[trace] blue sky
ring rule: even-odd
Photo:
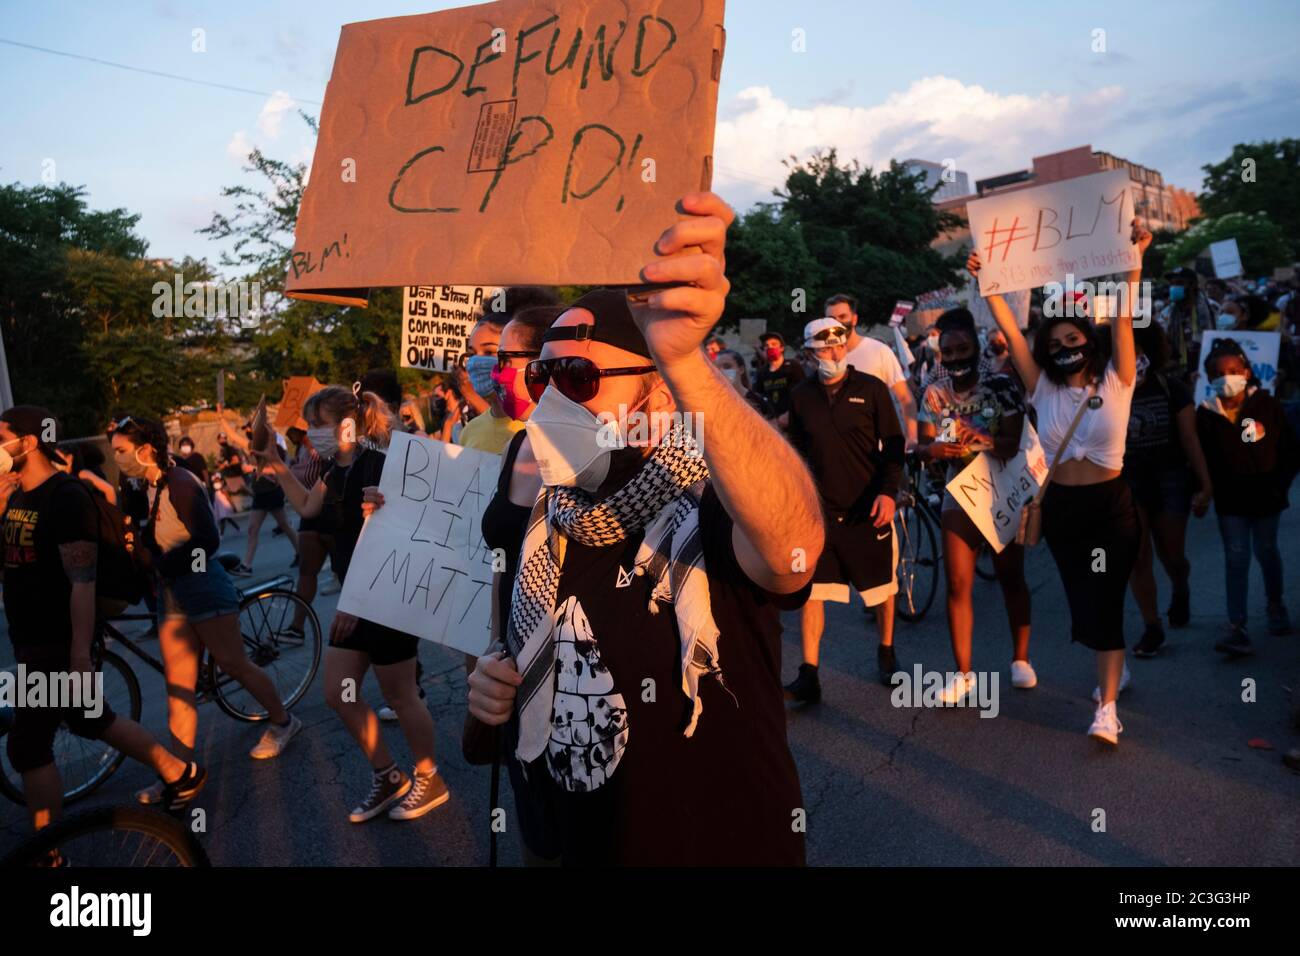
[[[974,179],[1029,166],[1032,156],[1086,143],[1160,170],[1173,184],[1198,189],[1201,165],[1224,158],[1235,142],[1300,135],[1300,71],[1295,70],[1300,8],[1293,0],[1051,3],[847,2],[840,0],[729,0],[728,39],[719,104],[715,188],[740,208],[767,197],[782,178],[781,158],[832,145],[872,166],[913,156],[940,161],[951,158]],[[314,142],[292,107],[316,113],[329,75],[340,25],[356,20],[425,12],[462,5],[426,0],[414,2],[123,0],[114,3],[0,0],[0,38],[258,91],[258,95],[206,87],[0,44],[0,87],[6,91],[0,147],[0,181],[38,185],[47,159],[59,180],[86,186],[92,208],[125,207],[142,215],[138,230],[149,240],[151,256],[217,256],[215,244],[195,233],[222,204],[220,188],[242,180],[240,156],[253,143],[278,158],[310,160]],[[191,50],[193,29],[205,30],[206,53]],[[1105,30],[1105,53],[1092,52],[1095,30]],[[804,30],[806,51],[792,50],[794,30]]]

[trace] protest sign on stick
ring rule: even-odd
[[[1240,277],[1244,274],[1237,242],[1234,237],[1217,242],[1211,243],[1209,249],[1216,278],[1224,279]]]
[[[1204,333],[1201,348],[1202,361],[1210,352],[1215,342],[1221,339],[1231,339],[1241,346],[1250,361],[1252,372],[1262,387],[1273,393],[1276,389],[1280,351],[1280,332],[1213,330]],[[1198,406],[1210,397],[1209,377],[1202,368],[1196,371],[1194,401]]]
[[[278,406],[274,426],[276,430],[282,433],[293,427],[306,428],[306,423],[302,418],[302,410],[305,402],[311,395],[325,387],[312,376],[294,376],[284,381],[283,395]]]
[[[439,372],[452,371],[467,349],[467,341],[474,325],[487,309],[491,309],[498,289],[493,286],[404,286],[402,321],[401,366]]]
[[[338,606],[343,611],[477,656],[489,645],[492,572],[495,557],[483,541],[480,529],[482,513],[494,493],[500,466],[500,456],[399,432],[393,432],[379,486],[385,502],[365,523],[355,549]]]
[[[975,200],[966,207],[972,240],[981,258],[979,293],[983,296],[1035,288],[1054,281],[1063,283],[1070,274],[1077,280],[1113,273],[1123,273],[1140,266],[1140,255],[1130,239],[1134,211],[1129,174],[1122,170],[1114,170]]]
[[[998,554],[1014,541],[1019,527],[1019,513],[1038,491],[1048,472],[1048,465],[1038,436],[1032,425],[1026,420],[1022,434],[1019,454],[1004,462],[986,450],[980,453],[945,486]]]
[[[416,285],[434,270],[440,281],[459,284],[636,284],[664,227],[681,217],[675,206],[682,195],[710,187],[717,94],[724,45],[723,0],[501,0],[436,13],[347,24],[342,30],[323,104],[312,175],[301,202],[287,286],[290,297],[365,305],[368,288]]]

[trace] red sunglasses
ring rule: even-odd
[[[579,356],[569,356],[551,359],[541,359],[530,362],[525,369],[525,384],[529,394],[534,402],[540,401],[542,394],[548,385],[553,384],[561,394],[575,402],[584,403],[594,399],[599,390],[601,379],[606,376],[639,375],[658,371],[655,365],[601,369],[590,359]]]

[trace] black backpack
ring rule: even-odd
[[[101,495],[93,491],[78,479],[74,479],[90,497],[95,507],[99,532],[96,575],[96,594],[98,598],[123,601],[132,606],[142,600],[147,590],[145,580],[138,564],[134,546],[128,537],[127,521],[122,511]]]

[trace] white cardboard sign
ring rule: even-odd
[[[1036,288],[1052,281],[1064,282],[1068,274],[1079,280],[1107,274],[1126,272],[1140,265],[1140,255],[1130,239],[1134,211],[1130,180],[1127,171],[1114,170],[993,196],[971,202],[967,210],[972,239],[981,258],[979,290],[981,296]]]
[[[491,600],[494,555],[484,543],[480,530],[482,513],[494,493],[500,466],[500,456],[394,431],[379,484],[385,502],[363,525],[338,605],[340,610],[474,655],[484,653],[490,642]]]
[[[1048,465],[1038,436],[1032,425],[1026,419],[1018,455],[1004,462],[988,452],[981,452],[947,484],[946,488],[976,525],[995,551],[999,553],[1015,539],[1019,526],[1019,515],[1024,506],[1038,491],[1048,471]]]
[[[498,291],[497,287],[441,285],[437,286],[408,286],[403,288],[401,367],[440,372],[452,371],[466,351],[469,334]]]
[[[1240,257],[1239,248],[1234,237],[1217,242],[1211,243],[1209,248],[1216,277],[1222,279],[1234,278],[1242,276],[1244,272]]]

